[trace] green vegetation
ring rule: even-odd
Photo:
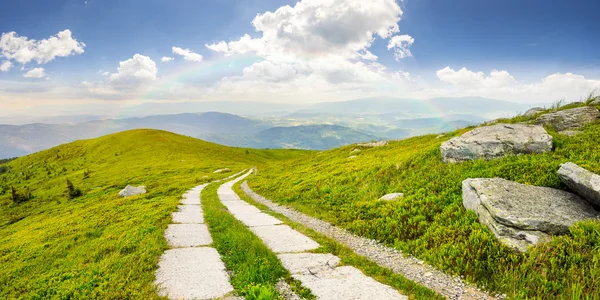
[[[279,296],[274,286],[282,277],[291,282],[291,277],[281,264],[276,255],[263,244],[261,240],[242,223],[232,216],[224,205],[220,203],[217,194],[218,184],[212,184],[202,191],[202,203],[206,220],[213,239],[213,245],[217,250],[231,275],[231,283],[239,294],[247,299],[275,299]]]
[[[255,201],[244,193],[241,189],[241,183],[234,185],[234,191],[245,201],[256,206],[264,212],[274,216],[296,230],[304,234],[319,243],[320,247],[313,252],[318,253],[330,253],[337,256],[341,259],[341,265],[348,265],[353,266],[380,282],[391,286],[399,290],[401,294],[408,296],[411,299],[442,299],[444,298],[429,289],[413,282],[400,275],[395,274],[390,270],[379,266],[375,263],[363,257],[356,254],[349,248],[313,230],[298,223],[292,221],[284,215],[271,211],[268,207]]]
[[[230,148],[162,131],[150,130],[132,130],[95,139],[74,142],[7,162],[8,171],[0,176],[0,299],[26,298],[35,299],[63,298],[96,299],[101,298],[124,299],[145,299],[158,298],[153,284],[157,260],[167,247],[163,234],[183,192],[198,184],[230,175],[212,173],[215,169],[228,167],[235,172],[270,161],[296,157],[306,152],[287,150],[268,151],[238,148]],[[128,184],[146,186],[148,194],[121,199],[117,193]],[[70,200],[67,179],[71,182],[74,194],[78,188],[82,194]],[[26,195],[27,201],[12,201],[13,194]]]
[[[550,242],[541,244],[524,254],[520,254],[499,243],[486,227],[478,223],[476,215],[465,210],[462,205],[461,181],[467,178],[498,177],[528,184],[566,189],[557,176],[559,165],[569,160],[600,175],[600,123],[586,126],[583,133],[573,137],[562,136],[549,129],[554,138],[555,152],[536,155],[509,156],[503,159],[490,161],[481,160],[456,164],[443,164],[439,148],[441,142],[470,130],[463,129],[445,135],[441,138],[430,135],[392,142],[386,147],[364,149],[352,160],[347,159],[353,146],[317,153],[288,162],[269,164],[258,168],[259,173],[248,182],[254,190],[269,198],[348,229],[362,236],[375,239],[420,258],[438,268],[455,275],[463,275],[467,281],[474,282],[490,290],[502,292],[516,298],[569,298],[587,294],[590,299],[600,294],[600,220],[581,222],[571,227],[571,235],[556,237]],[[376,200],[389,192],[404,192],[405,198],[390,202]],[[529,121],[525,116],[520,116],[507,122]],[[557,108],[562,109],[586,105],[581,103]]]

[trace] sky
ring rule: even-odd
[[[310,103],[326,101],[338,101],[377,96],[424,99],[436,97],[479,96],[525,103],[547,103],[559,100],[576,101],[595,89],[600,89],[600,30],[600,1],[511,0],[497,1],[465,0],[444,1],[436,0],[309,0],[295,1],[273,0],[182,0],[175,1],[58,0],[23,0],[6,2],[0,12],[0,115],[49,113],[58,107],[71,107],[73,113],[91,113],[98,106],[122,106],[152,102],[199,101],[263,101],[277,103]]]

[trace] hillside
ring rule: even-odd
[[[470,130],[471,128],[457,130],[440,137],[429,135],[391,142],[387,146],[363,149],[357,154],[353,145],[318,153],[289,162],[269,164],[258,169],[258,175],[249,181],[250,187],[267,198],[293,207],[305,213],[343,227],[361,236],[376,240],[419,258],[448,273],[462,276],[468,281],[514,298],[561,299],[600,295],[596,274],[600,273],[600,220],[579,222],[570,228],[571,235],[553,237],[551,242],[541,243],[524,254],[517,253],[497,240],[492,232],[478,221],[475,214],[464,209],[462,201],[461,182],[468,178],[502,178],[524,184],[567,189],[556,174],[560,164],[570,161],[600,175],[600,122],[585,126],[583,133],[570,137],[548,129],[554,140],[554,151],[549,153],[509,156],[496,160],[478,160],[454,164],[443,163],[440,151],[441,143]],[[384,194],[403,192],[405,197],[396,201],[378,201]],[[531,122],[533,117],[519,116],[503,122]],[[559,109],[580,106],[584,104],[573,104]],[[349,155],[357,155],[355,159],[348,160]]]
[[[270,161],[297,157],[307,152],[296,150],[258,150],[226,147],[163,131],[149,130],[132,130],[89,140],[78,141],[20,158],[2,165],[0,179],[0,299],[19,298],[80,298],[147,299],[156,297],[153,272],[159,256],[168,247],[162,234],[184,191],[200,183],[233,174],[213,174],[214,170],[227,167],[234,172]],[[130,198],[121,198],[116,194],[128,184],[146,186],[147,194]],[[15,203],[9,199],[12,187],[23,197],[30,193],[32,198],[20,203]],[[81,196],[70,199],[67,195],[67,179],[82,192]]]
[[[273,127],[251,135],[214,135],[205,137],[207,140],[225,145],[255,148],[271,148],[276,149],[283,148],[306,149],[318,150],[329,149],[349,144],[360,142],[366,142],[374,140],[380,140],[381,138],[374,135],[349,128],[335,125],[301,125],[303,126],[283,127]]]
[[[199,137],[215,134],[250,134],[258,132],[271,126],[264,122],[252,120],[234,115],[214,112],[196,114],[192,113],[169,115],[160,115],[137,118],[97,120],[76,124],[44,124],[38,123],[18,126],[12,125],[0,125],[0,158],[19,156],[43,150],[65,143],[80,139],[92,138],[121,131],[135,129],[153,129],[164,130],[190,136]]]

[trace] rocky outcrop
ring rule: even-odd
[[[535,107],[528,110],[524,113],[524,116],[531,117],[536,115],[544,111],[546,109],[539,107]]]
[[[600,119],[600,113],[597,108],[590,106],[585,106],[576,108],[564,110],[552,113],[544,114],[538,117],[534,122],[536,125],[550,126],[559,132],[569,130],[577,130],[582,129],[585,125],[596,121]]]
[[[587,202],[576,195],[565,191],[551,188],[526,185],[498,178],[465,179],[462,184],[463,200],[463,206],[467,209],[473,210],[478,216],[480,222],[488,227],[495,235],[499,241],[523,253],[530,246],[549,239],[553,235],[560,235],[569,233],[569,227],[579,221],[598,217],[598,213]]]
[[[217,174],[220,173],[227,173],[232,171],[228,168],[222,168],[224,169],[219,169],[214,171],[213,173]]]
[[[388,145],[388,141],[384,141],[386,140],[382,141],[376,142],[365,143],[361,143],[357,144],[357,146],[362,147],[372,148],[375,147],[380,147]]]
[[[463,161],[479,159],[492,159],[501,158],[509,154],[519,154],[542,153],[552,151],[552,137],[541,126],[518,124],[496,124],[498,125],[480,127],[470,131],[459,137],[453,138],[441,144],[442,159],[446,162],[453,163]]]
[[[563,183],[576,193],[584,198],[592,204],[600,208],[600,176],[589,171],[573,163],[569,162],[568,163],[562,164],[558,172],[559,177]]]
[[[119,192],[119,195],[122,197],[128,197],[137,195],[144,194],[147,192],[144,186],[135,187],[130,185],[127,185],[124,189]]]
[[[385,195],[378,199],[381,200],[386,201],[390,201],[398,199],[403,198],[404,194],[402,193],[390,193]]]

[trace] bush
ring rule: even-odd
[[[80,189],[76,188],[75,187],[69,179],[66,179],[67,187],[67,194],[69,199],[73,199],[82,196],[82,192]]]
[[[27,187],[24,192],[22,192],[18,190],[15,186],[11,186],[11,195],[10,199],[15,203],[17,204],[22,203],[29,200],[33,197],[31,193]]]

